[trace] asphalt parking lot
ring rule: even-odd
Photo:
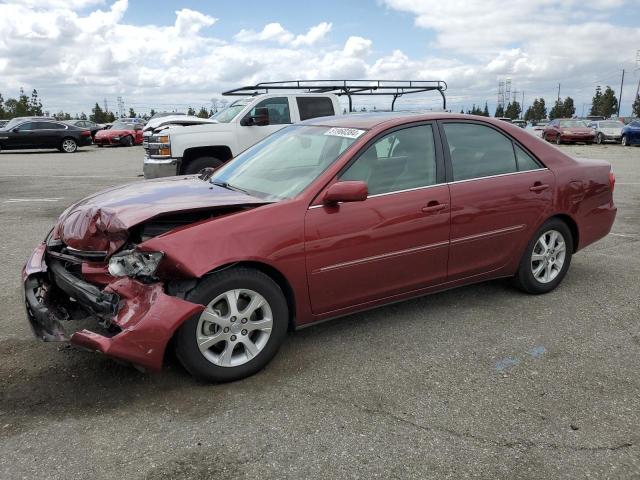
[[[513,289],[507,281],[495,281],[438,294],[333,321],[291,334],[276,359],[259,375],[232,384],[208,385],[197,383],[173,360],[161,374],[144,374],[103,357],[62,344],[45,344],[33,340],[23,312],[19,272],[26,258],[68,204],[107,186],[140,180],[142,148],[112,149],[84,148],[74,155],[46,152],[0,152],[0,479],[243,478],[259,479],[436,478],[639,478],[640,466],[640,148],[593,146],[561,146],[579,156],[607,159],[613,164],[617,179],[615,197],[619,210],[611,235],[576,255],[565,281],[556,291],[544,296],[527,296]]]

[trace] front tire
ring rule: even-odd
[[[189,301],[205,305],[205,310],[187,321],[181,326],[176,335],[176,355],[184,367],[196,378],[211,382],[227,382],[247,377],[263,369],[275,355],[283,342],[288,328],[288,306],[282,290],[269,276],[257,270],[239,267],[213,273],[205,278],[187,297]]]
[[[530,294],[543,294],[554,290],[562,281],[567,272],[570,265],[573,251],[573,236],[566,223],[557,218],[552,218],[543,224],[532,237],[524,253],[514,279],[517,287]]]
[[[221,160],[215,157],[200,157],[193,160],[189,162],[185,168],[183,173],[186,175],[196,174],[205,168],[217,168],[223,164]]]
[[[596,138],[596,143],[598,144],[602,144],[604,142],[604,138],[602,133],[598,133],[597,137]]]
[[[123,145],[126,147],[132,147],[134,144],[133,138],[131,136],[127,136],[123,141]]]
[[[70,138],[67,138],[63,139],[59,148],[61,152],[68,153],[74,153],[77,149],[77,143],[74,139]]]

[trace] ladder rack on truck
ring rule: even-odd
[[[446,110],[446,98],[444,92],[447,88],[446,82],[441,80],[427,81],[423,80],[301,80],[293,80],[289,81],[263,82],[255,85],[241,87],[223,92],[222,95],[229,96],[250,96],[268,93],[277,90],[300,91],[308,93],[330,93],[340,96],[347,96],[349,103],[349,112],[353,112],[352,97],[370,95],[378,96],[383,95],[392,96],[391,110],[393,111],[396,100],[403,95],[434,91],[438,91],[442,97],[443,109]]]

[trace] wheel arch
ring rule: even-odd
[[[566,224],[570,230],[573,238],[573,243],[572,247],[573,249],[572,254],[579,250],[579,246],[580,234],[578,225],[576,221],[569,215],[565,213],[558,213],[549,217],[546,221],[554,218],[558,218]]]
[[[180,167],[179,175],[183,173],[190,162],[203,156],[212,156],[217,158],[224,162],[226,162],[233,157],[231,150],[228,146],[220,145],[216,146],[205,146],[188,148],[184,151]]]
[[[295,295],[290,283],[286,277],[277,269],[269,264],[257,261],[240,261],[223,265],[212,270],[203,276],[223,270],[236,267],[252,268],[262,272],[273,280],[280,288],[284,294],[289,312],[288,327],[290,331],[295,330],[296,324],[296,304]]]

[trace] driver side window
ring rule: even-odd
[[[33,130],[34,124],[33,122],[27,122],[18,126],[17,129],[18,132],[29,131]]]
[[[246,116],[256,116],[256,110],[260,108],[267,108],[269,115],[269,124],[272,125],[291,124],[289,105],[288,97],[275,97],[266,99],[256,104]]]
[[[432,125],[421,125],[395,131],[379,139],[372,145],[341,175],[340,181],[357,180],[365,181],[368,185],[369,195],[388,193],[423,187],[436,184],[436,156]]]

